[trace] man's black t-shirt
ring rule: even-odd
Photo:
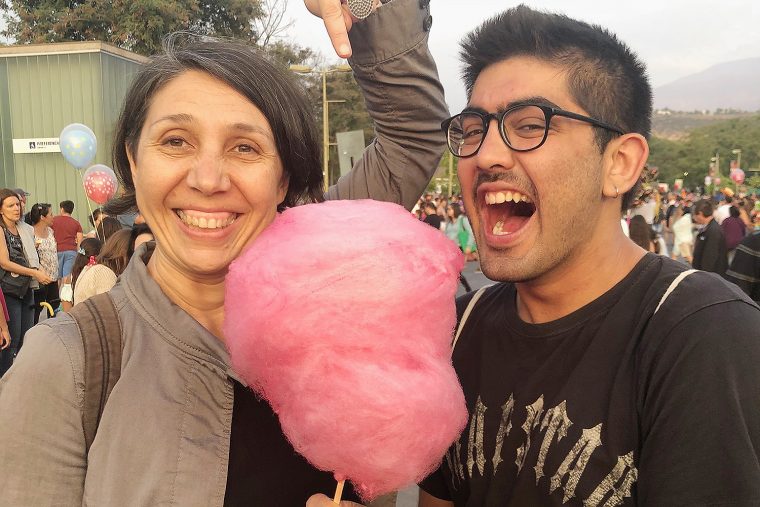
[[[224,507],[303,507],[310,496],[317,493],[323,493],[332,497],[336,487],[336,482],[331,473],[317,470],[295,451],[282,432],[278,419],[267,402],[256,396],[253,391],[235,381],[227,484]],[[346,500],[359,501],[350,484],[346,483],[342,498]]]
[[[440,469],[420,485],[431,494],[461,506],[510,506],[583,505],[587,507],[625,505],[760,505],[760,310],[736,288],[713,274],[697,272],[685,277],[655,314],[658,302],[684,266],[661,256],[647,254],[624,280],[593,302],[563,318],[544,324],[528,324],[517,317],[515,285],[502,283],[487,289],[472,311],[454,350],[453,358],[466,398],[471,419],[460,438],[449,450]],[[460,316],[472,295],[457,300]]]

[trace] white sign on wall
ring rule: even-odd
[[[60,152],[59,138],[40,138],[18,139],[13,139],[13,153],[53,153]]]

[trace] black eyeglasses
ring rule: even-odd
[[[530,104],[511,107],[500,113],[482,113],[474,111],[463,112],[442,122],[441,127],[446,135],[449,149],[454,156],[464,158],[475,155],[479,150],[487,133],[492,118],[497,121],[501,137],[505,144],[514,151],[525,152],[534,150],[543,145],[547,138],[551,120],[555,115],[581,121],[622,135],[625,134],[620,128],[593,118],[549,106]]]

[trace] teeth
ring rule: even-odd
[[[214,229],[227,227],[233,223],[236,219],[235,214],[227,219],[223,219],[189,216],[183,210],[177,210],[177,215],[182,221],[188,225],[204,229]]]
[[[489,205],[513,202],[513,203],[526,202],[531,203],[532,201],[526,196],[517,191],[501,191],[497,192],[487,192],[484,196],[485,203]]]
[[[504,222],[502,221],[498,221],[494,226],[492,232],[493,235],[501,236],[504,235],[508,235],[511,233],[507,232],[504,232],[503,229]]]

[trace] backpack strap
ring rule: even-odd
[[[671,283],[664,293],[657,306],[653,314],[653,315],[657,313],[660,308],[670,295],[685,278],[694,273],[698,271],[694,269],[690,269],[680,273]]]
[[[482,295],[486,289],[492,285],[488,285],[479,289],[470,300],[461,318],[451,347],[453,352],[465,324],[475,305]]]
[[[93,441],[108,398],[121,373],[122,341],[120,321],[114,303],[108,293],[102,293],[88,299],[74,307],[70,313],[78,325],[84,346],[84,398],[82,412],[82,420],[87,452]]]

